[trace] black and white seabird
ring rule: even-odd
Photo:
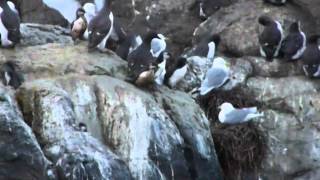
[[[283,40],[282,45],[280,50],[282,54],[286,60],[294,60],[299,59],[302,55],[306,48],[306,38],[305,33],[301,31],[299,22],[296,22],[292,23],[289,29],[289,33],[285,39]]]
[[[20,18],[18,12],[15,8],[14,4],[12,2],[4,0],[0,0],[0,25],[1,45],[3,47],[14,47],[15,45],[16,44],[20,42],[21,35],[20,32]]]
[[[302,56],[303,68],[305,75],[311,78],[319,78],[320,76],[320,50],[318,44],[318,40],[320,37],[320,35],[310,35],[312,36],[308,37],[307,46]]]
[[[127,60],[128,55],[138,47],[142,44],[142,39],[140,35],[130,34],[126,36],[123,41],[119,42],[119,45],[117,49],[116,50],[116,54],[124,60]]]
[[[157,69],[155,75],[155,80],[156,84],[161,85],[163,85],[165,77],[165,75],[167,72],[168,67],[169,64],[173,63],[172,59],[172,55],[169,52],[165,51],[158,56],[157,61]]]
[[[0,74],[1,80],[3,84],[3,85],[7,86],[11,86],[15,89],[16,89],[23,83],[24,79],[19,67],[16,63],[17,62],[12,61],[8,61],[4,63],[3,63],[0,69]]]
[[[286,2],[286,0],[263,0],[264,2],[269,3],[275,5],[284,5]]]
[[[220,35],[216,34],[214,34],[208,39],[204,39],[198,44],[197,44],[195,48],[191,50],[191,56],[195,56],[204,57],[208,59],[213,60],[215,53],[216,49],[218,46],[220,42]]]
[[[264,25],[264,29],[262,32],[259,36],[260,50],[261,55],[266,58],[267,61],[273,61],[273,58],[278,56],[281,45],[283,38],[283,30],[280,23],[279,22],[274,20],[269,17],[264,15],[265,16],[260,16],[258,21],[263,27]]]
[[[79,38],[82,39],[84,34],[87,29],[87,24],[88,24],[86,19],[84,15],[85,15],[86,11],[82,8],[78,8],[76,12],[76,18],[71,24],[71,35],[73,40],[75,40]]]
[[[149,32],[144,39],[142,44],[135,50],[128,55],[128,67],[130,72],[132,76],[132,80],[139,86],[144,86],[150,84],[154,82],[154,78],[155,70],[157,63],[157,58],[154,57],[151,52],[151,41],[155,38],[161,39],[160,38],[157,33],[153,32]]]
[[[175,59],[173,59],[167,63],[166,67],[166,71],[164,79],[164,83],[168,85],[169,87],[174,88],[185,76],[188,70],[188,66],[187,59],[183,57],[179,57]]]
[[[109,8],[110,4],[108,0],[105,0],[103,8],[99,11],[97,15],[91,20],[88,26],[88,34],[89,38],[88,49],[91,50],[95,48],[97,48],[103,51],[105,49],[108,38],[110,37],[113,30],[114,21],[114,17],[113,14]]]

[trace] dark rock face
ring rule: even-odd
[[[57,11],[51,8],[50,8],[43,3],[42,0],[27,0],[29,1],[21,0],[16,0],[16,5],[19,10],[22,22],[37,23],[44,24],[48,24],[59,25],[63,27],[67,27],[69,24],[67,20]]]
[[[29,126],[26,125],[22,118],[21,114],[13,97],[11,92],[7,89],[1,86],[0,93],[0,152],[0,179],[24,179],[28,180],[39,179],[45,179],[47,175],[47,167],[49,164],[49,162],[43,154],[39,145]]]
[[[319,32],[320,28],[320,13],[319,9],[320,5],[320,1],[314,0],[293,0],[293,2],[299,6],[304,10],[310,12],[312,16],[308,17],[314,19],[315,19],[316,23],[314,27],[317,27],[314,30],[314,32]]]

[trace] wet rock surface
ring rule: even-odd
[[[14,98],[12,91],[2,86],[0,88],[0,135],[1,133],[0,140],[0,150],[1,154],[0,161],[0,179],[21,179],[21,178],[29,180],[34,179],[45,179],[47,175],[47,168],[50,163],[46,158],[43,153],[39,144],[31,129],[24,121],[21,113]]]

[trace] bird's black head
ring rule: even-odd
[[[215,34],[210,37],[210,41],[213,41],[215,43],[216,47],[218,46],[221,40],[221,38],[219,34]]]
[[[87,132],[87,128],[86,124],[85,124],[81,122],[77,125],[79,126],[79,130],[85,132]]]
[[[159,38],[160,40],[159,34],[153,31],[150,32],[145,36],[144,41],[146,43],[151,43],[152,39],[157,38]]]
[[[272,18],[268,16],[264,15],[260,16],[258,20],[259,24],[264,25],[262,26],[267,26],[272,24],[274,22]]]
[[[81,7],[77,9],[76,13],[76,17],[78,20],[79,17],[84,16],[85,12],[85,10]]]
[[[296,33],[300,31],[300,22],[295,22],[291,24],[289,28],[289,32],[292,33]]]
[[[187,64],[187,59],[183,57],[179,57],[177,60],[177,68],[181,68]]]
[[[88,26],[88,32],[89,36],[88,43],[88,47],[89,51],[92,50],[98,46],[96,45],[99,45],[107,34],[108,33],[108,29],[106,29],[105,25],[106,23],[102,21],[104,20],[100,18],[96,18],[91,20]]]
[[[319,37],[320,39],[320,35],[318,34],[314,34],[309,36],[307,41],[308,41],[309,44],[317,44],[318,42]]]
[[[167,60],[171,58],[172,56],[172,54],[166,51],[162,51],[164,52],[161,52],[157,58],[157,63],[159,64],[163,62],[165,60]]]

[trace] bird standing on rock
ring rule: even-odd
[[[71,35],[73,40],[75,40],[79,38],[82,39],[85,32],[87,28],[87,21],[85,17],[84,18],[85,10],[82,8],[78,8],[76,12],[76,20],[74,20],[71,24]]]
[[[230,76],[230,70],[228,66],[226,61],[222,58],[219,57],[214,59],[212,66],[207,72],[204,80],[203,80],[199,89],[201,95],[203,96],[207,94],[213,90],[221,87],[222,86],[229,80]]]
[[[119,42],[119,45],[116,50],[116,54],[124,60],[127,60],[128,55],[133,51],[139,47],[142,43],[142,39],[141,36],[133,34],[128,34],[123,40]]]
[[[96,14],[96,8],[95,4],[91,3],[87,3],[82,7],[77,9],[76,14],[76,18],[71,24],[71,35],[73,39],[74,40],[79,38],[82,39],[88,39],[88,25],[89,23]]]
[[[308,37],[307,46],[302,56],[303,68],[305,75],[311,78],[319,78],[320,76],[320,50],[318,44],[318,40],[320,37],[320,35],[310,35],[312,36]]]
[[[293,23],[292,23],[289,29],[289,33],[285,39],[283,40],[280,51],[286,60],[295,60],[299,59],[302,55],[306,48],[306,38],[305,33],[301,31],[300,24],[299,22],[295,22]]]
[[[16,44],[20,42],[21,35],[20,32],[20,18],[18,12],[15,8],[14,4],[12,2],[4,0],[0,0],[0,25],[1,45],[2,47],[9,48],[14,47]]]
[[[187,73],[188,69],[188,66],[187,59],[183,57],[179,57],[175,59],[172,59],[172,61],[168,63],[166,69],[166,73],[164,77],[164,81],[169,87],[173,88],[184,78]]]
[[[106,50],[106,44],[113,30],[114,21],[114,17],[113,14],[109,8],[110,4],[108,0],[105,0],[103,7],[98,13],[90,22],[88,28],[88,34],[89,38],[88,49],[90,50],[94,50],[92,49],[97,48],[102,51]]]
[[[259,35],[260,51],[261,55],[266,58],[267,61],[273,61],[273,58],[278,56],[281,45],[283,38],[283,30],[281,24],[277,21],[274,20],[267,16],[260,16],[258,20],[260,25],[264,26],[264,28],[263,32]]]
[[[19,66],[15,63],[17,62],[12,61],[8,61],[4,63],[3,63],[0,69],[0,75],[2,82],[5,86],[11,86],[15,89],[17,89],[23,82],[24,81],[23,76],[19,69]]]
[[[154,32],[149,32],[146,36],[143,41],[143,42],[138,48],[128,55],[128,67],[130,72],[132,76],[132,79],[136,85],[140,86],[144,86],[150,84],[154,82],[155,71],[157,63],[157,58],[155,58],[151,52],[151,41],[155,38],[161,39],[160,35]]]
[[[157,66],[158,66],[157,70],[155,74],[155,80],[156,84],[161,85],[163,85],[165,77],[165,76],[167,73],[168,64],[172,63],[172,55],[168,52],[165,51],[161,53],[157,59]]]
[[[230,124],[236,124],[248,122],[248,121],[253,119],[256,118],[264,116],[264,114],[258,112],[257,107],[253,107],[237,109],[233,107],[234,106],[230,103],[226,102],[219,107],[220,109],[219,115],[218,116],[219,120],[221,123]]]

